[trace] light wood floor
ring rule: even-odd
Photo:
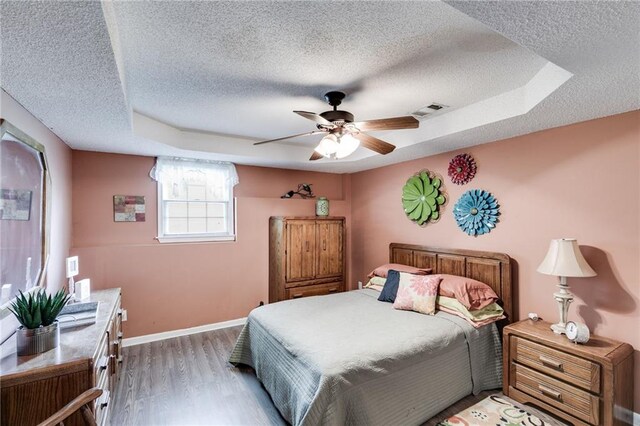
[[[119,383],[112,403],[110,420],[112,426],[198,425],[287,425],[273,404],[268,394],[258,381],[252,369],[232,367],[227,361],[241,327],[235,327],[124,348],[124,360]],[[428,421],[424,425],[433,426],[439,421],[465,409],[497,391],[490,391],[463,399]],[[538,412],[551,425],[563,425]]]

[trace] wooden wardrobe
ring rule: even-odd
[[[345,219],[341,217],[270,217],[269,303],[284,300],[345,291]]]

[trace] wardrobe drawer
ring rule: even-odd
[[[534,370],[516,363],[512,363],[511,368],[511,386],[567,413],[579,419],[594,425],[598,425],[600,416],[599,401],[599,397],[579,388],[547,376]]]
[[[335,282],[335,283],[312,285],[303,287],[299,287],[291,288],[286,290],[287,299],[293,299],[311,296],[326,295],[341,292],[343,288],[343,282]]]
[[[513,360],[519,363],[533,368],[546,374],[565,381],[572,384],[594,393],[600,393],[600,365],[585,359],[515,336],[511,340],[511,352],[514,356]]]

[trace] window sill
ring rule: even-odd
[[[155,238],[159,243],[163,244],[170,243],[189,243],[212,242],[232,242],[236,241],[236,236],[159,236]]]

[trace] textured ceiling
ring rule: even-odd
[[[344,172],[361,170],[562,125],[640,108],[640,37],[638,31],[640,4],[631,2],[349,2],[0,2],[1,71],[0,85],[74,148],[148,155],[178,155],[227,159],[241,163]],[[423,122],[420,129],[376,134],[400,146],[388,156],[369,155],[363,148],[345,162],[306,162],[311,145],[270,144],[263,149],[251,146],[252,138],[270,138],[309,130],[314,125],[292,114],[291,109],[325,110],[321,97],[325,91],[338,88],[352,94],[343,105],[361,119],[403,115],[435,100],[452,106],[450,111]]]
[[[197,129],[226,134],[268,139],[313,130],[313,124],[291,113],[293,109],[319,111],[330,109],[321,96],[329,90],[341,89],[351,94],[341,107],[351,111],[360,119],[405,115],[434,101],[455,107],[461,107],[521,86],[529,80],[547,61],[441,2],[352,2],[327,4],[320,2],[246,2],[239,7],[237,2],[189,3],[187,7],[181,2],[124,2],[115,4],[116,18],[122,49],[129,99],[134,110],[180,128]]]

